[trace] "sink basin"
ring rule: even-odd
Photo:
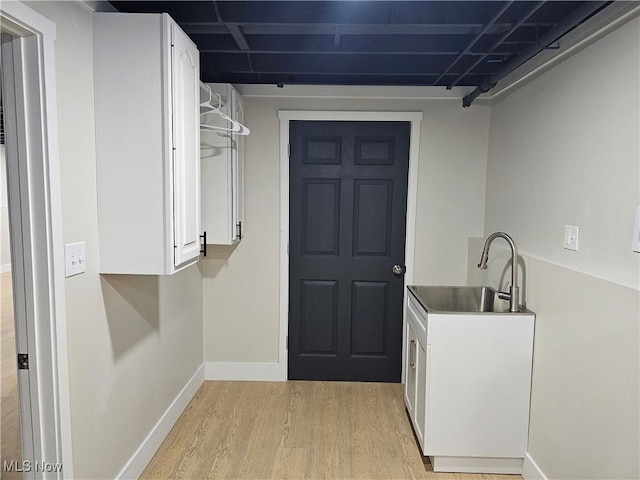
[[[408,286],[410,290],[426,310],[431,312],[464,313],[530,313],[524,308],[520,306],[520,312],[509,312],[509,299],[501,299],[498,292],[491,287],[481,286]]]

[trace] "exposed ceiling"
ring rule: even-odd
[[[168,13],[196,43],[201,53],[201,76],[203,81],[248,84],[384,85],[476,86],[489,79],[508,63],[521,62],[521,52],[555,48],[558,26],[570,20],[569,30],[586,19],[581,12],[595,3],[598,9],[607,9],[608,2],[556,1],[297,1],[110,1],[121,12]]]

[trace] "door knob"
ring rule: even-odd
[[[392,271],[395,275],[399,275],[403,274],[405,270],[403,266],[397,264],[393,266]]]

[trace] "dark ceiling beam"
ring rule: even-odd
[[[467,46],[465,50],[459,53],[459,54],[449,65],[433,83],[433,85],[438,84],[443,77],[449,72],[464,55],[466,55],[482,36],[486,34],[490,29],[499,19],[514,2],[513,0],[503,5],[481,31],[477,33],[477,34]]]
[[[320,77],[306,74],[283,75],[277,74],[266,74],[262,76],[262,83],[287,85],[298,84],[319,85],[318,81],[325,85],[370,85],[381,86],[386,85],[393,86],[397,86],[400,78],[402,85],[426,86],[431,84],[433,76],[390,77],[362,76],[353,75],[347,76],[339,74],[331,74]],[[257,74],[226,74],[222,77],[217,71],[202,71],[202,80],[206,83],[218,83],[222,81],[232,83],[242,84],[247,83],[260,83],[259,78]]]
[[[218,24],[222,23],[222,18],[217,1],[212,1],[216,17],[216,21]]]
[[[229,34],[229,30],[224,24],[208,23],[201,22],[197,23],[185,23],[179,24],[186,34],[205,34],[222,35]]]
[[[244,51],[249,51],[250,49],[249,45],[246,40],[240,28],[237,24],[227,24],[227,29],[228,27],[229,32],[233,37],[237,44],[240,49]]]
[[[216,24],[209,24],[210,27],[215,27],[217,31],[216,33],[230,33],[238,46],[243,51],[249,51],[250,47],[238,25],[233,23],[225,24],[217,1],[212,1],[216,17]],[[197,33],[195,32],[185,32],[188,33]],[[249,62],[251,61],[249,55]]]
[[[374,55],[395,56],[400,55],[423,56],[454,56],[458,55],[459,51],[425,51],[421,52],[411,51],[364,51],[304,50],[263,50],[251,49],[250,54],[281,55],[300,54],[323,55]],[[210,53],[215,54],[230,54],[245,55],[246,51],[223,49],[207,49],[205,48],[198,51],[202,54]],[[467,52],[466,55],[471,56],[489,56],[493,55],[501,57],[516,55],[516,52],[499,51],[487,52]]]
[[[268,75],[282,75],[305,76],[347,76],[380,77],[399,77],[403,76],[410,77],[418,77],[422,76],[435,77],[439,75],[439,72],[387,72],[381,73],[367,72],[325,71],[321,72],[317,71],[312,72],[302,71],[272,71],[241,69],[225,70],[223,71],[217,70],[217,73],[222,73],[226,75],[231,74],[245,74]],[[459,74],[454,72],[447,75],[448,76],[458,75]]]
[[[537,11],[547,2],[545,1],[539,1],[533,5],[518,22],[515,23],[512,28],[501,36],[497,41],[493,43],[489,50],[491,51],[499,47],[503,41],[504,41],[519,28]],[[452,82],[447,87],[447,89],[451,89],[456,85],[479,64],[486,58],[481,56],[469,67]]]
[[[229,28],[233,26],[241,27],[244,35],[324,35],[335,36],[337,26],[340,30],[340,35],[462,35],[479,34],[486,26],[482,24],[451,24],[395,25],[363,25],[313,24],[255,24],[226,22],[222,25],[214,22],[181,22],[181,27],[186,33],[201,34],[223,34],[228,33],[224,25]],[[498,34],[512,30],[514,24],[508,23],[495,24],[483,33],[487,34]],[[546,28],[551,27],[555,24],[543,23],[524,23],[517,26],[522,27],[535,27]]]

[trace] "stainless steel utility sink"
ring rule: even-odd
[[[500,293],[491,287],[481,286],[408,286],[409,290],[413,293],[425,309],[430,312],[449,313],[531,313],[521,306],[519,312],[509,312],[509,298],[500,298]]]

